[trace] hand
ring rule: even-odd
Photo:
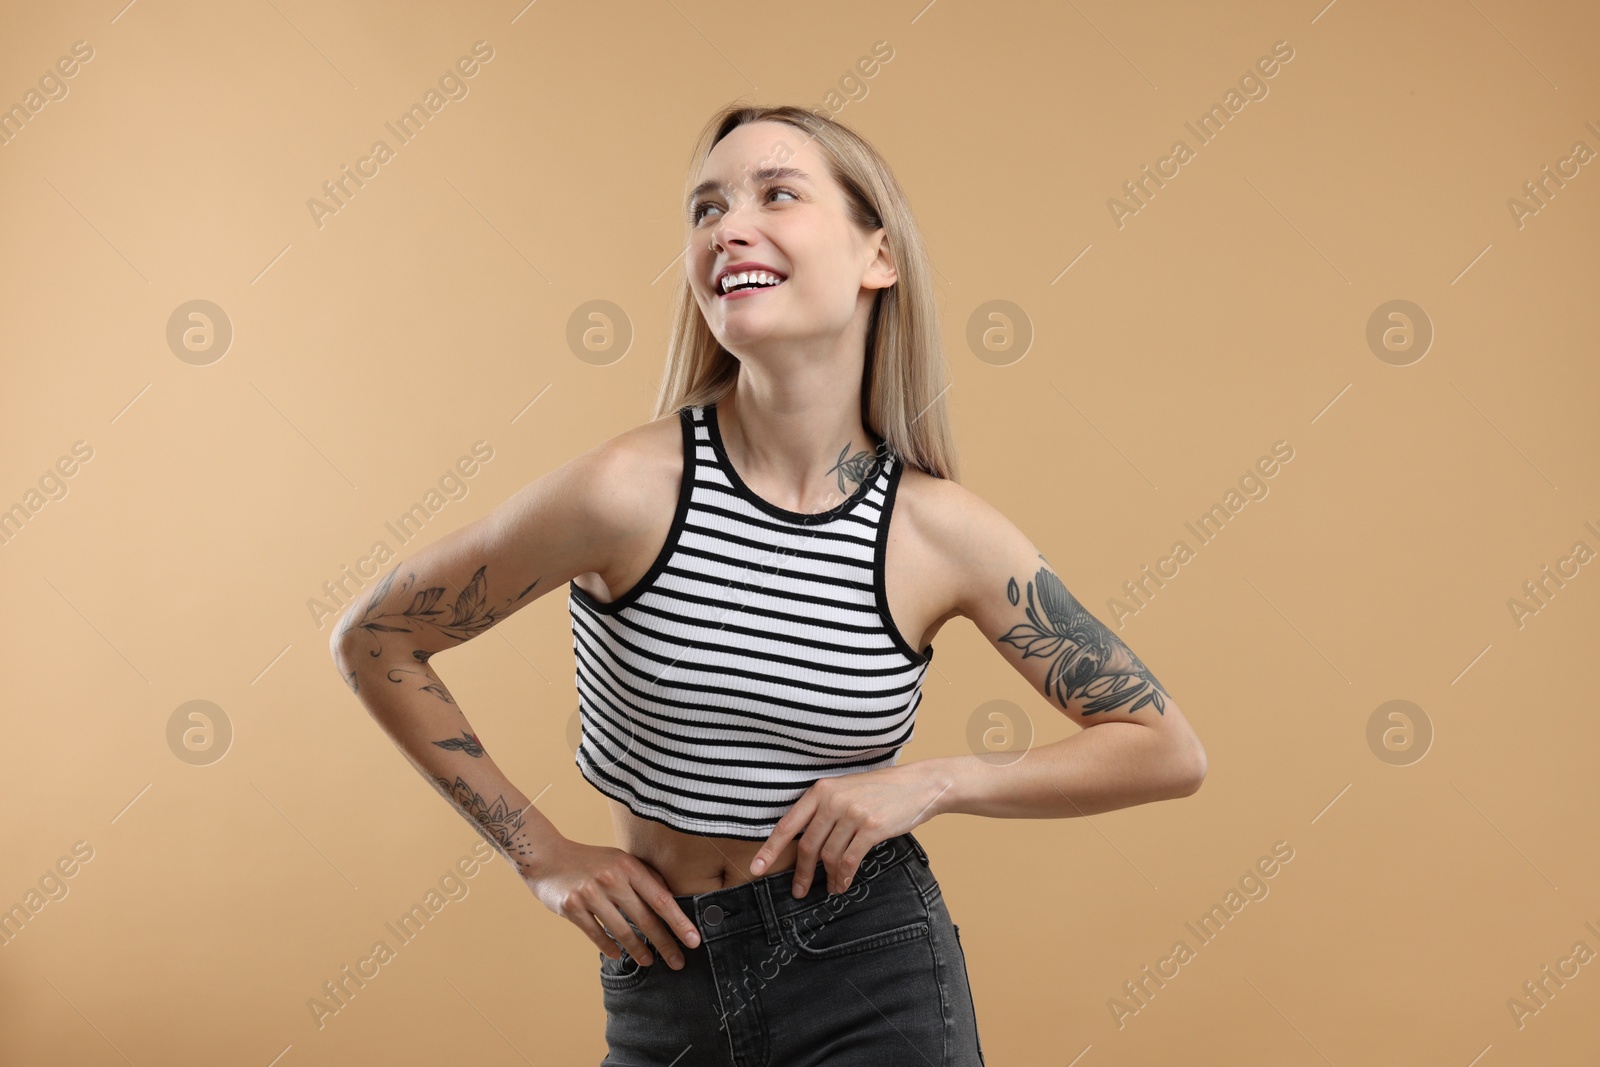
[[[659,873],[639,858],[617,848],[589,845],[562,838],[536,862],[521,867],[522,879],[547,908],[578,926],[610,960],[621,957],[613,938],[644,967],[654,963],[650,949],[626,922],[630,917],[649,941],[662,950],[671,969],[681,969],[684,964],[678,940],[693,949],[701,940],[691,920],[681,911]],[[676,941],[670,934],[668,925],[679,935]]]
[[[758,874],[801,832],[791,890],[794,897],[806,896],[819,858],[825,865],[830,895],[846,891],[863,857],[879,842],[903,834],[938,814],[934,804],[950,786],[949,778],[934,767],[931,760],[817,780],[780,820],[751,862],[752,873]]]

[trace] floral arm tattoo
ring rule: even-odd
[[[498,852],[520,866],[519,859],[534,855],[527,827],[522,820],[525,809],[513,810],[502,795],[490,805],[459,774],[452,785],[446,777],[434,775],[431,779],[436,788]]]
[[[413,634],[438,646],[437,636],[451,639],[447,647],[481,634],[513,611],[540,584],[538,578],[500,607],[487,601],[486,565],[479,567],[464,588],[457,590],[454,601],[446,601],[444,585],[416,589],[417,577],[411,572],[397,588],[398,565],[378,584],[359,612],[346,615],[334,644],[344,641],[346,634],[360,632],[369,640],[368,657],[382,658],[384,634]],[[502,794],[490,803],[458,773],[452,781],[417,764],[429,781],[495,850],[517,865],[535,854],[529,827],[522,821],[526,809],[514,809]],[[422,678],[416,690],[428,693],[454,709],[457,703],[427,661],[441,648],[413,648],[410,655],[416,666],[387,665],[383,677],[400,686],[412,675]],[[433,741],[432,745],[479,760],[487,754],[477,735],[463,728],[459,736]],[[343,672],[351,692],[358,692],[358,673],[354,665]]]
[[[1044,690],[1066,709],[1071,698],[1081,701],[1083,717],[1126,707],[1130,714],[1147,705],[1162,715],[1170,697],[1150,671],[1122,641],[1087,611],[1048,567],[1041,567],[1027,586],[1026,622],[1018,623],[999,639],[1022,650],[1024,657],[1051,657]],[[1007,585],[1008,601],[1015,607],[1021,599],[1015,577]]]
[[[440,585],[412,591],[417,576],[410,572],[395,593],[395,604],[385,610],[400,565],[395,566],[367,600],[361,613],[347,615],[335,639],[341,641],[346,633],[360,631],[370,639],[369,657],[382,656],[382,633],[440,634],[459,644],[494,626],[524,600],[542,579],[536,580],[499,608],[487,603],[486,565],[480,566],[453,602],[440,603],[446,590]],[[428,680],[419,688],[454,706],[455,700],[430,668],[419,672],[396,666],[386,673],[387,680],[400,685],[405,674],[421,674]],[[436,650],[414,649],[411,656],[423,666]],[[351,692],[359,692],[355,669],[343,673]]]

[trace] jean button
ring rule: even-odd
[[[723,909],[719,905],[711,904],[703,911],[702,916],[707,925],[714,926],[719,925],[723,919],[724,915]]]

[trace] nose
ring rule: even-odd
[[[726,209],[720,215],[711,229],[711,246],[726,248],[733,243],[748,245],[750,241],[739,219],[746,208],[748,198],[735,195]]]
[[[725,218],[711,230],[710,247],[714,250],[725,249],[734,244],[748,245],[748,240],[738,226],[729,226]]]

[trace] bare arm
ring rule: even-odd
[[[934,810],[1006,818],[1055,818],[1091,814],[1194,794],[1206,775],[1206,752],[1171,696],[1139,657],[1075,598],[1034,545],[1006,517],[960,486],[941,486],[952,500],[941,510],[940,531],[961,589],[957,611],[972,621],[1000,654],[1054,709],[1084,729],[1078,735],[1030,749],[1017,759],[998,760],[986,754],[922,760],[942,790]]]
[[[400,563],[343,619],[329,646],[346,683],[405,757],[499,853],[519,869],[547,851],[557,831],[494,763],[428,657],[464,639],[457,635],[469,629],[480,632],[511,613],[532,597],[532,591],[493,604],[483,601],[489,566],[483,564],[465,584],[455,585],[436,562],[430,568],[427,549]],[[470,527],[459,534],[473,537]]]
[[[494,762],[429,658],[476,636],[573,577],[599,567],[604,538],[593,536],[603,517],[581,489],[603,461],[597,453],[587,453],[521,490],[495,511],[423,548],[397,565],[343,615],[330,640],[330,653],[349,687],[405,757],[495,849],[521,871],[561,835]]]
[[[607,957],[618,958],[623,948],[647,966],[654,956],[627,923],[630,919],[676,970],[683,963],[673,935],[693,948],[699,937],[657,871],[627,852],[608,846],[592,846],[567,839],[502,772],[430,662],[431,656],[475,637],[538,598],[593,570],[605,573],[618,548],[649,524],[636,497],[625,489],[636,470],[627,447],[607,442],[526,486],[492,513],[405,558],[345,613],[330,640],[330,650],[344,680],[403,755],[514,868],[543,904],[579,927]]]
[[[751,862],[757,874],[800,833],[792,895],[804,896],[817,863],[824,864],[830,893],[844,893],[868,847],[944,813],[1036,819],[1082,816],[1194,793],[1205,777],[1206,754],[1171,697],[1141,660],[1077,601],[1026,536],[994,508],[956,482],[931,483],[909,516],[917,531],[934,549],[935,565],[952,577],[940,622],[959,614],[970,619],[1001,655],[1053,708],[1084,728],[1075,737],[1014,752],[938,757],[817,781],[782,818]]]

